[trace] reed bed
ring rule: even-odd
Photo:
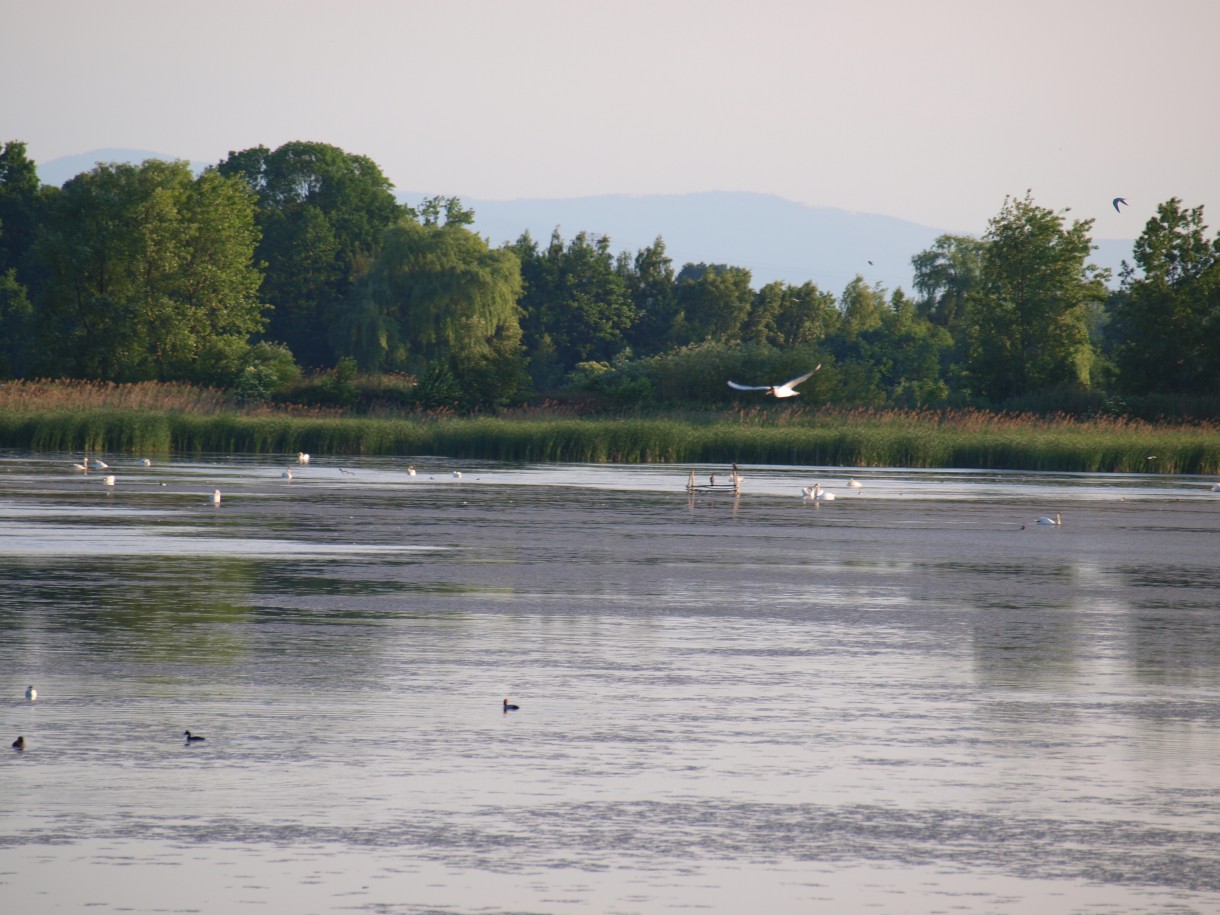
[[[76,382],[15,382],[0,386],[0,447],[47,452],[90,452],[157,454],[231,454],[440,455],[462,458],[533,462],[728,463],[1001,469],[1058,471],[1220,474],[1220,426],[1214,423],[1155,424],[1119,417],[1079,418],[961,411],[908,411],[771,408],[633,418],[580,417],[519,412],[511,416],[456,417],[451,415],[378,418],[337,415],[333,412],[238,407],[221,392],[176,385],[93,385]]]

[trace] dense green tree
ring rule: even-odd
[[[886,290],[879,284],[869,287],[862,276],[857,275],[845,288],[840,300],[843,318],[842,325],[843,332],[849,337],[880,328],[889,310]]]
[[[524,314],[522,322],[526,345],[534,365],[553,375],[556,368],[565,374],[581,362],[614,360],[627,346],[626,334],[635,322],[636,312],[629,284],[612,252],[608,237],[581,232],[566,245],[556,229],[547,248],[543,251],[526,233],[511,248],[520,261],[525,290],[521,302]],[[544,381],[536,371],[535,381]]]
[[[1022,199],[1007,198],[1001,212],[989,222],[979,286],[968,298],[969,367],[976,394],[994,401],[1059,386],[1089,385],[1093,354],[1089,336],[1090,311],[1106,297],[1105,273],[1086,262],[1092,248],[1089,233],[1093,220],[1075,221],[1068,227],[1062,215],[1035,205],[1029,193]]]
[[[387,231],[379,255],[350,298],[354,304],[337,328],[333,343],[340,354],[355,356],[364,371],[404,370],[423,375],[432,366],[449,373],[478,400],[511,399],[522,394],[524,363],[517,301],[521,293],[520,265],[514,253],[503,249],[490,250],[484,239],[459,224],[425,225],[406,219]]]
[[[698,343],[706,341],[725,343],[738,343],[754,302],[750,271],[744,268],[717,264],[687,264],[681,270],[676,280],[676,301],[678,312],[674,329],[675,343]]]
[[[323,143],[291,142],[272,150],[262,146],[232,153],[218,167],[222,175],[242,177],[256,193],[258,201],[257,218],[262,234],[257,256],[266,265],[263,296],[274,308],[265,337],[288,345],[302,364],[313,367],[334,365],[336,357],[329,344],[331,325],[338,320],[354,283],[375,256],[385,230],[409,212],[394,199],[392,185],[372,160]]]
[[[748,342],[767,343],[783,347],[801,346],[819,342],[839,328],[842,318],[834,294],[823,292],[811,281],[796,287],[778,280],[764,286],[756,296],[742,336]]]
[[[27,157],[24,143],[9,140],[0,152],[0,276],[10,270],[24,271],[27,267],[26,258],[34,240],[40,216],[40,184],[34,162]]]
[[[980,239],[964,235],[944,234],[936,239],[932,247],[915,255],[912,259],[914,271],[914,289],[918,297],[918,307],[923,316],[955,333],[961,325],[969,296],[977,289],[981,278],[985,243]]]
[[[675,273],[672,262],[666,253],[664,241],[659,235],[652,245],[638,250],[629,269],[624,266],[619,271],[624,276],[635,311],[635,320],[627,331],[627,338],[633,350],[642,355],[652,354],[662,351],[668,342],[677,313],[675,286]]]
[[[1185,209],[1177,197],[1159,205],[1156,216],[1148,221],[1133,250],[1135,265],[1124,264],[1121,295],[1115,298],[1113,332],[1120,340],[1116,355],[1119,385],[1128,393],[1177,393],[1213,395],[1220,390],[1220,235],[1207,239],[1203,208]]]
[[[140,165],[101,165],[68,181],[60,193],[49,196],[43,230],[35,250],[47,275],[35,294],[36,368],[52,373],[111,380],[186,378],[204,351],[223,337],[240,343],[263,327],[263,310],[257,295],[260,277],[252,259],[258,236],[253,217],[254,199],[242,183],[210,170],[195,179],[187,163],[150,160]]]

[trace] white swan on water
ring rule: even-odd
[[[300,464],[308,464],[311,458],[310,454],[302,452],[298,452],[297,462]]]
[[[222,495],[220,489],[215,489],[211,497],[211,501],[213,505],[220,505],[222,500]]]
[[[1045,516],[1037,519],[1036,523],[1040,525],[1062,526],[1061,514],[1057,513],[1053,519],[1048,516]]]
[[[290,481],[293,479],[293,474],[291,468],[286,468],[281,474],[281,478],[286,479]]]
[[[819,482],[810,487],[803,487],[802,491],[807,499],[817,502],[832,501],[836,498],[834,493],[824,491]]]
[[[25,693],[25,699],[32,702],[37,700],[37,690],[33,685],[29,685]]]
[[[848,480],[847,485],[850,489],[857,490],[861,489],[863,485],[858,481],[853,478]]]

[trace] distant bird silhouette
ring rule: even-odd
[[[98,459],[91,462],[90,465],[93,469],[109,469],[109,465],[99,459]]]
[[[25,742],[23,736],[19,736],[11,745],[13,749],[20,750],[25,750]]]
[[[289,480],[293,480],[293,474],[291,468],[286,468],[281,474],[281,478]]]
[[[508,712],[508,711],[519,710],[519,706],[515,704],[510,704],[506,697],[503,701],[503,711]]]
[[[1111,202],[1117,212],[1121,212],[1120,204],[1124,205],[1128,205],[1127,201],[1121,197],[1117,197]]]
[[[192,735],[190,731],[186,730],[184,733],[185,740],[187,743],[204,741],[205,739],[203,736]]]
[[[728,381],[728,385],[735,390],[746,391],[760,390],[777,398],[784,398],[796,396],[800,393],[795,390],[796,386],[804,382],[820,369],[820,363],[814,370],[799,377],[779,385],[748,386],[737,383],[733,381]]]
[[[30,685],[25,692],[25,699],[32,702],[36,700],[38,694],[36,688],[32,685]]]
[[[454,479],[461,479],[462,475],[461,471],[454,470],[452,474]]]
[[[1062,526],[1061,514],[1057,513],[1053,519],[1048,516],[1045,516],[1037,519],[1036,523],[1040,525]]]

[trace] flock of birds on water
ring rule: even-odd
[[[193,746],[205,741],[205,736],[194,734],[188,729],[183,732],[184,746]],[[25,700],[29,703],[35,703],[38,697],[38,691],[32,683],[25,691]],[[12,750],[23,751],[28,747],[23,735],[17,737],[11,744]],[[507,698],[503,698],[502,710],[504,714],[521,709],[520,705],[512,703]]]

